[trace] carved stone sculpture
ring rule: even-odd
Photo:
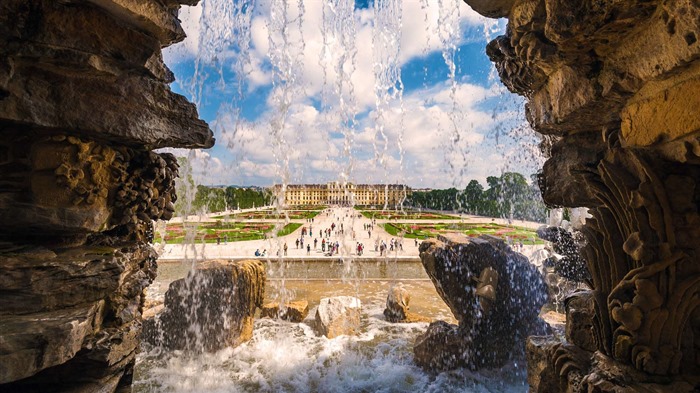
[[[508,89],[527,98],[526,115],[533,128],[542,134],[548,157],[539,180],[545,202],[553,206],[588,207],[591,215],[582,231],[586,244],[582,252],[591,276],[592,330],[596,348],[568,344],[530,345],[529,352],[545,351],[548,355],[530,353],[553,371],[545,373],[558,381],[530,381],[534,391],[552,391],[538,383],[571,391],[607,391],[636,384],[636,389],[696,389],[700,372],[700,224],[700,42],[700,4],[692,0],[575,2],[560,0],[521,0],[512,3],[506,34],[491,41],[486,50]],[[479,11],[479,1],[465,0]]]
[[[420,255],[424,268],[434,284],[438,293],[448,306],[459,323],[457,327],[441,321],[432,323],[425,334],[417,339],[414,349],[416,363],[425,368],[432,369],[499,367],[509,360],[522,354],[523,342],[529,334],[544,333],[544,322],[538,318],[541,307],[547,300],[547,290],[542,276],[526,257],[513,251],[502,240],[488,236],[473,239],[462,235],[442,235],[436,240],[426,240],[420,246]]]

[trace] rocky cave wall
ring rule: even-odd
[[[636,392],[645,388],[684,391],[700,388],[700,188],[700,1],[694,0],[642,1],[500,0],[496,1],[464,0],[485,17],[508,17],[507,33],[488,44],[486,50],[508,89],[527,98],[526,117],[534,129],[543,135],[543,149],[548,156],[539,181],[544,199],[551,206],[588,207],[592,216],[584,230],[586,245],[582,250],[592,277],[592,289],[580,298],[589,302],[594,346],[588,349],[573,336],[561,342],[556,340],[528,342],[532,391],[607,391],[618,388]]]
[[[161,49],[185,38],[176,13],[182,4],[195,5],[199,0],[2,0],[0,10],[0,299],[0,391],[111,391],[129,385],[140,332],[144,289],[156,276],[156,254],[150,246],[153,219],[170,219],[174,209],[174,182],[178,169],[174,156],[151,151],[160,147],[206,148],[215,143],[208,125],[198,118],[196,108],[183,97],[173,93],[167,85],[175,79],[162,60]]]

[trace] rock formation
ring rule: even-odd
[[[689,0],[653,1],[608,1],[520,0],[497,3],[510,6],[508,10],[494,15],[482,9],[484,1],[465,0],[485,16],[508,16],[507,33],[489,43],[486,50],[507,88],[527,98],[526,117],[534,129],[543,135],[543,148],[548,157],[539,180],[545,202],[552,206],[587,207],[591,216],[582,231],[587,244],[582,251],[591,275],[595,352],[567,343],[528,346],[531,355],[551,370],[545,373],[554,380],[531,381],[533,391],[550,391],[551,386],[570,391],[605,391],[624,386],[676,389],[683,383],[686,391],[697,387],[700,370],[700,217],[700,78],[700,3]]]
[[[165,295],[164,310],[155,317],[144,322],[143,337],[150,344],[170,349],[194,351],[215,351],[228,347],[234,347],[252,338],[254,314],[257,309],[263,306],[266,275],[262,262],[258,260],[245,260],[236,262],[216,261],[208,261],[201,264],[184,278],[171,283]]]
[[[280,303],[274,302],[263,305],[261,315],[262,317],[277,318],[290,321],[291,322],[301,322],[307,317],[309,312],[308,301],[304,300],[286,302],[282,308],[279,304]]]
[[[411,312],[409,310],[409,305],[411,297],[407,289],[400,283],[391,287],[387,296],[386,307],[383,313],[388,322],[397,323],[431,322],[430,318],[425,317]]]
[[[349,296],[338,296],[329,298],[322,298],[315,315],[315,328],[319,334],[331,339],[341,335],[353,335],[359,333],[360,329],[361,313],[361,303],[359,299]]]
[[[525,338],[530,334],[542,332],[544,323],[538,317],[540,309],[547,299],[547,291],[541,275],[526,257],[513,251],[500,239],[488,236],[473,239],[462,235],[442,235],[436,240],[426,240],[419,247],[422,262],[438,293],[448,306],[459,323],[458,327],[441,321],[432,323],[425,334],[417,339],[414,349],[416,363],[424,368],[441,370],[462,367],[476,368],[485,367],[497,367],[523,352]]]
[[[212,133],[185,98],[169,91],[173,76],[162,61],[161,48],[185,38],[176,16],[181,3],[194,4],[193,0],[84,0],[64,1],[42,0],[5,0],[0,3],[0,295],[0,390],[6,391],[110,391],[129,385],[140,332],[143,290],[156,275],[155,253],[148,244],[152,236],[152,220],[170,218],[173,212],[174,182],[178,169],[174,156],[150,151],[159,147],[212,147]]]

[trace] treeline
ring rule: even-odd
[[[188,209],[190,213],[215,212],[221,212],[226,210],[245,209],[269,205],[272,199],[272,195],[270,191],[266,189],[239,187],[234,187],[230,186],[225,188],[217,187],[212,187],[201,185],[197,185],[195,194],[191,204],[191,209]],[[178,204],[176,204],[176,213],[178,213]],[[181,210],[186,207],[180,206]],[[181,202],[181,197],[177,202]]]
[[[487,178],[487,190],[477,180],[472,180],[463,191],[453,188],[424,192],[414,191],[405,204],[412,207],[435,210],[451,211],[498,218],[509,218],[528,221],[545,222],[547,217],[547,210],[535,181],[529,186],[523,174],[512,172],[507,172],[499,177],[491,176]]]

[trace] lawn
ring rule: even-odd
[[[229,242],[264,239],[268,237],[275,227],[275,223],[225,223],[217,222],[215,223],[205,223],[198,225],[194,225],[170,224],[166,226],[165,242],[169,244],[182,244],[185,240],[187,230],[196,230],[194,242],[199,243],[204,242],[209,243],[224,242]],[[284,236],[298,229],[303,224],[297,223],[289,223],[277,232],[277,236]],[[160,234],[156,234],[154,242],[158,243],[163,241]]]
[[[402,236],[406,238],[413,238],[424,239],[446,233],[461,233],[471,237],[477,237],[483,235],[489,235],[529,245],[536,244],[543,244],[542,240],[538,238],[535,231],[523,227],[507,226],[490,223],[435,223],[431,224],[425,223],[388,223],[383,225],[387,232],[394,236]]]
[[[391,219],[414,220],[449,220],[458,219],[459,217],[436,213],[423,212],[412,210],[406,210],[402,211],[398,210],[362,210],[361,213],[366,217],[372,219]]]

